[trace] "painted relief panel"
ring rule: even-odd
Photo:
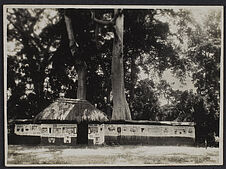
[[[195,128],[192,126],[179,126],[159,125],[144,125],[118,124],[105,124],[105,135],[108,136],[117,136],[121,135],[126,136],[143,136],[162,137],[188,137],[195,138]]]
[[[88,127],[88,139],[93,140],[93,143],[96,144],[103,144],[104,142],[104,124],[89,124]]]
[[[66,137],[68,136],[73,137],[77,137],[77,124],[16,124],[15,127],[15,131],[14,129],[15,134],[20,135],[29,135],[34,136],[51,137]]]

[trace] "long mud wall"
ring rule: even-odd
[[[103,144],[114,145],[128,145],[132,144],[155,145],[194,145],[195,141],[195,129],[194,125],[190,125],[172,124],[173,125],[165,124],[113,124],[108,123],[106,124],[88,124],[88,132],[87,143],[93,145]],[[77,124],[16,124],[14,130],[14,134],[9,136],[9,144],[40,144],[47,145],[51,144],[58,145],[64,144],[69,145],[77,145],[79,137],[78,139],[78,129]]]

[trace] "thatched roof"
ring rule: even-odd
[[[40,120],[40,121],[44,120],[48,120],[73,121],[79,122],[84,121],[93,121],[104,122],[108,121],[107,115],[103,112],[96,108],[89,102],[86,100],[72,99],[64,98],[60,98],[50,105],[36,116],[34,120],[36,121]]]

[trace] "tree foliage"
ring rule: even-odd
[[[136,100],[132,106],[134,108],[132,109],[134,112],[134,117],[132,118],[139,120],[149,120],[153,121],[157,120],[157,115],[160,109],[160,104],[157,96],[156,89],[155,85],[152,80],[148,79],[144,79],[144,80],[139,81],[137,86],[135,88],[134,99]]]
[[[15,43],[15,45],[21,48],[14,54],[9,54],[8,57],[8,71],[8,88],[11,92],[11,96],[8,101],[8,106],[9,118],[14,117],[30,117],[38,112],[48,105],[48,103],[52,98],[51,93],[45,85],[45,81],[48,76],[49,66],[49,61],[53,53],[50,48],[56,48],[57,44],[57,37],[53,36],[45,37],[44,34],[38,32],[39,27],[37,27],[38,23],[42,20],[44,14],[44,9],[25,9],[13,8],[8,11],[7,20],[8,20],[7,35],[7,40]],[[53,25],[53,17],[50,21],[46,21]]]

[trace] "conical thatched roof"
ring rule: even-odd
[[[83,121],[94,121],[103,122],[108,121],[107,115],[103,112],[96,108],[89,102],[86,100],[72,99],[64,98],[60,98],[50,105],[36,116],[34,120],[36,121],[39,120],[47,120],[74,121],[80,122]]]

